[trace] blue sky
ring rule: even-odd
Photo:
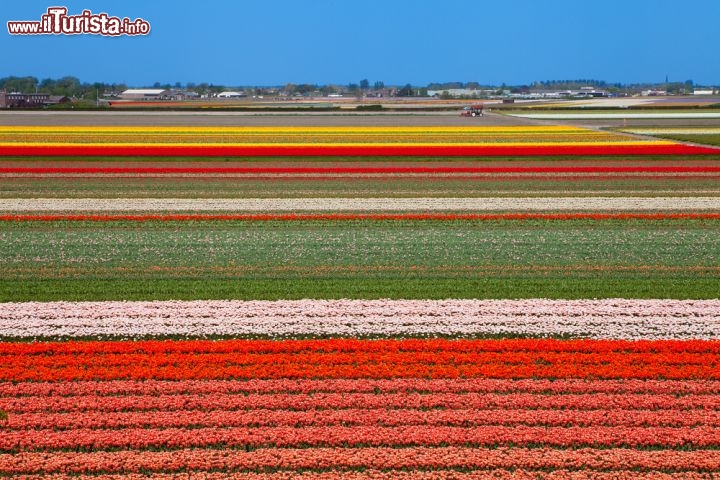
[[[152,0],[71,0],[54,2],[25,0],[13,2],[5,1],[0,9],[2,19],[0,77],[12,75],[56,78],[70,74],[88,82],[124,83],[136,87],[162,83],[206,82],[221,85],[281,85],[287,83],[358,83],[362,78],[391,85],[425,85],[430,82],[471,81],[493,85],[530,83],[537,80],[590,78],[622,83],[653,82],[694,80],[696,84],[720,85],[720,0],[695,0],[687,4],[673,0],[607,0],[599,2],[516,0],[509,2],[473,0],[424,1],[420,0],[319,0],[305,1],[207,0],[201,3]],[[39,20],[49,6],[66,5],[69,14],[78,15],[85,9],[114,16],[145,19],[152,26],[150,35],[134,37],[105,37],[93,35],[10,36],[4,23],[10,20]]]

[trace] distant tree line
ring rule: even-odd
[[[34,93],[36,92],[64,96],[77,99],[90,99],[94,100],[98,94],[100,95],[106,91],[122,91],[128,88],[123,84],[109,84],[100,82],[92,83],[82,82],[76,77],[68,76],[57,79],[53,79],[49,78],[41,80],[33,76],[22,77],[11,76],[0,78],[0,89],[9,92]]]
[[[609,83],[601,80],[593,79],[577,79],[575,80],[552,80],[538,81],[531,84],[527,89],[534,90],[577,90],[583,87],[591,86],[613,92],[639,92],[643,90],[653,89],[666,91],[672,94],[683,94],[692,93],[695,86],[693,80],[687,80],[683,82],[673,81],[674,82],[638,83],[629,84],[617,83]]]
[[[381,91],[385,89],[385,85],[383,81],[376,81],[371,85],[369,79],[363,79],[356,83],[350,83],[345,86],[329,84],[328,85],[312,84],[298,84],[290,83],[286,84],[282,90],[286,95],[311,95],[316,93],[322,95],[345,93],[345,92],[359,96],[367,93],[371,91]]]
[[[601,88],[606,88],[609,86],[622,87],[622,84],[616,84],[610,85],[605,81],[593,79],[578,79],[574,80],[555,80],[535,81],[530,87],[534,89],[561,90],[576,90],[582,87],[591,86]]]
[[[680,82],[640,83],[633,84],[611,83],[595,79],[555,80],[536,81],[528,85],[518,85],[508,86],[504,83],[500,86],[482,85],[477,82],[434,82],[422,87],[409,84],[387,87],[383,81],[372,82],[365,78],[356,83],[351,83],[347,85],[292,83],[277,87],[259,86],[231,87],[206,83],[188,83],[184,85],[178,81],[173,84],[156,82],[150,87],[166,89],[184,89],[194,91],[201,95],[213,95],[229,89],[243,89],[247,94],[264,95],[274,92],[281,92],[286,95],[325,95],[343,93],[360,96],[374,92],[390,90],[397,96],[427,96],[427,90],[476,89],[493,89],[499,94],[506,90],[512,93],[518,93],[541,90],[577,90],[583,87],[590,86],[616,93],[623,92],[633,93],[648,89],[664,90],[675,94],[692,93],[695,83],[691,80]],[[124,83],[82,82],[77,77],[67,76],[57,79],[48,78],[41,80],[32,76],[21,77],[10,76],[0,78],[0,91],[28,93],[38,92],[64,96],[75,99],[96,100],[97,96],[120,93],[129,87]]]
[[[491,89],[494,87],[481,85],[477,82],[434,82],[427,85],[427,89],[432,90],[440,90],[463,89],[477,89],[475,90],[484,89]]]

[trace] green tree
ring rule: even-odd
[[[57,95],[61,95],[71,97],[78,97],[82,95],[82,88],[80,80],[78,78],[70,76],[66,76],[58,80],[55,87],[50,93]]]
[[[10,92],[33,93],[35,92],[38,86],[38,78],[29,76],[27,77],[21,77],[12,76],[8,77],[0,78],[0,90],[4,90]]]
[[[364,91],[369,89],[369,80],[367,79],[362,79],[359,84],[360,89]]]
[[[411,84],[407,84],[399,90],[397,94],[397,96],[402,97],[414,96],[414,91],[412,86]]]
[[[295,87],[295,91],[304,95],[308,94],[318,89],[316,85],[310,84],[300,84]]]
[[[40,82],[38,86],[38,90],[42,92],[52,92],[56,88],[57,82],[57,81],[51,78],[45,78]]]
[[[106,84],[99,82],[94,82],[91,87],[86,89],[86,91],[83,96],[84,98],[97,101],[105,90],[106,90],[107,86]]]

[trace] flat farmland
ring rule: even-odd
[[[317,298],[488,298],[549,296],[554,298],[635,297],[711,298],[717,294],[720,259],[720,238],[717,234],[718,215],[677,218],[650,215],[626,218],[570,218],[549,220],[530,216],[513,219],[465,220],[451,215],[442,220],[407,220],[343,219],[243,221],[178,219],[129,221],[110,218],[99,221],[3,221],[0,230],[0,266],[3,270],[2,293],[4,300],[120,299],[225,298],[229,295],[246,299]]]
[[[717,289],[720,248],[716,240],[720,203],[718,149],[643,136],[568,126],[506,125],[412,125],[136,126],[111,124],[106,126],[21,125],[0,127],[0,141],[5,155],[0,166],[0,232],[2,236],[3,300],[119,300],[253,298],[273,299],[294,298],[580,298],[613,297],[711,298]],[[355,121],[361,117],[317,116],[327,122]],[[263,117],[276,123],[285,117]]]
[[[445,126],[490,125],[533,125],[539,122],[489,113],[480,119],[461,117],[458,112],[429,113],[425,112],[406,113],[402,112],[375,114],[347,112],[258,113],[246,112],[26,112],[14,113],[0,112],[0,125],[41,126],[59,126],[66,125],[89,126],[103,125],[110,126],[139,126],[152,125],[175,126],[395,126],[399,125],[412,126]]]
[[[490,114],[480,119],[434,114],[344,115],[272,115],[147,112],[0,115],[0,477],[75,479],[146,478],[357,479],[366,478],[481,479],[711,478],[720,468],[720,336],[720,150],[693,137],[659,138],[649,131],[614,131]]]
[[[329,112],[278,112],[274,113],[178,111],[173,112],[153,111],[142,112],[122,111],[98,112],[31,112],[0,112],[0,125],[11,126],[61,126],[65,125],[88,126],[144,126],[148,125],[169,126],[394,126],[400,125],[413,126],[454,126],[483,125],[487,126],[572,125],[594,129],[609,127],[717,127],[719,121],[715,118],[610,118],[592,119],[588,118],[572,119],[533,119],[506,115],[501,112],[486,111],[484,117],[474,118],[460,117],[459,110],[454,112],[387,112],[372,114],[349,111]]]
[[[351,157],[339,158],[305,158],[301,161],[292,161],[287,158],[265,159],[230,159],[220,162],[216,159],[140,158],[79,158],[69,159],[7,158],[0,167],[0,198],[338,198],[487,197],[582,196],[716,196],[720,191],[720,171],[716,160],[686,156],[642,158],[586,157],[546,159],[508,158],[475,160],[429,157],[406,159],[376,158],[369,162]]]

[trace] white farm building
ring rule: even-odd
[[[241,98],[246,97],[246,93],[241,91],[240,92],[236,91],[225,91],[218,94],[216,98]]]
[[[120,95],[121,98],[127,100],[151,100],[162,99],[167,95],[168,91],[164,89],[130,89],[123,91]]]

